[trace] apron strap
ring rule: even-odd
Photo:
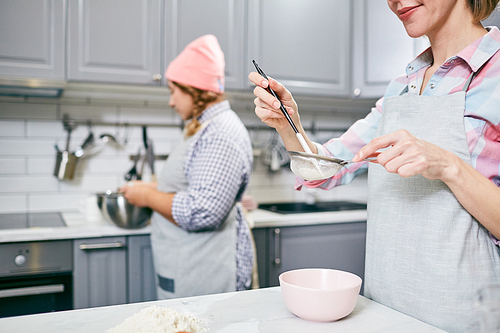
[[[400,96],[405,94],[408,93],[409,89],[407,84],[404,89],[403,89],[399,95],[400,95]]]
[[[474,78],[478,75],[481,70],[485,67],[486,63],[484,63],[476,72],[472,72],[465,83],[463,89],[461,90],[465,92],[468,90],[471,83]]]

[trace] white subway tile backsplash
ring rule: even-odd
[[[159,109],[155,108],[136,108],[120,107],[119,112],[119,121],[123,122],[136,123],[163,123],[161,124],[170,123],[180,123],[180,118],[166,103],[164,108]]]
[[[61,121],[31,121],[27,120],[27,136],[30,137],[51,137],[49,138],[64,137],[66,134]]]
[[[92,193],[97,192],[102,192],[108,190],[108,189],[115,190],[124,183],[118,181],[118,177],[114,174],[102,175],[99,176],[89,175],[86,174],[82,176],[75,176],[74,180],[68,181],[61,181],[59,186],[60,192],[88,192]]]
[[[29,119],[57,119],[57,104],[41,104],[19,103],[0,102],[0,118]]]
[[[124,174],[130,169],[133,164],[134,163],[127,158],[129,156],[122,155],[114,157],[110,156],[96,158],[89,158],[87,161],[87,165],[86,172],[93,175],[101,173],[108,173]]]
[[[45,176],[0,176],[0,193],[13,193],[36,192],[46,192],[57,191],[58,189],[57,179],[52,176],[49,175]]]
[[[9,174],[25,174],[26,172],[26,160],[23,156],[19,158],[0,158],[0,175]]]
[[[59,147],[64,147],[63,143],[58,140],[38,139],[9,139],[11,138],[1,140],[0,149],[0,156],[12,155],[13,156],[51,156],[55,154],[55,150],[54,145],[57,141],[59,143]]]
[[[37,212],[48,212],[59,211],[63,212],[68,211],[77,211],[79,207],[79,202],[83,200],[87,197],[87,194],[78,194],[68,193],[60,194],[56,193],[44,194],[43,195],[34,193],[29,195],[29,202],[28,206],[27,211],[32,213]]]
[[[2,120],[4,121],[0,121],[0,137],[24,137],[25,135],[25,125],[24,121],[14,121]]]
[[[39,175],[43,174],[44,175],[52,175],[54,171],[55,167],[56,159],[56,154],[54,151],[53,157],[41,157],[31,156],[27,157],[27,173],[31,175],[35,175],[35,174]]]
[[[27,211],[27,195],[12,195],[0,195],[0,213],[23,213]]]
[[[77,120],[90,120],[106,122],[117,122],[118,120],[117,107],[109,106],[80,105],[61,105],[61,115],[67,114],[71,118]]]

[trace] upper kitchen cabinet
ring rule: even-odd
[[[64,12],[64,0],[1,0],[0,5],[0,76],[54,79],[64,79],[64,36],[65,31]]]
[[[136,0],[124,2],[120,0],[92,1],[88,0],[70,0],[68,4],[67,55],[67,79],[77,81],[91,81],[117,83],[144,84],[159,84],[161,80],[161,16],[162,0]]]
[[[248,49],[249,59],[255,59],[267,74],[283,83],[293,93],[316,95],[347,96],[350,90],[349,82],[351,29],[350,25],[351,9],[351,1],[341,0],[249,0],[249,28]],[[248,71],[256,71],[248,61],[247,67]]]
[[[352,88],[350,96],[361,98],[371,98],[382,97],[388,84],[394,78],[405,73],[405,66],[429,45],[424,38],[413,39],[408,36],[403,25],[397,17],[389,8],[386,0],[354,0],[353,23]]]
[[[188,44],[195,39],[206,34],[212,34],[216,36],[224,53],[226,62],[225,75],[225,81],[226,89],[244,89],[248,86],[245,62],[246,26],[246,0],[213,0],[209,1],[189,0],[166,0],[165,5],[164,51],[165,57],[165,70],[168,65],[184,48]]]
[[[407,35],[401,22],[389,9],[386,0],[296,0],[292,2],[285,0],[249,0],[249,30],[248,51],[250,59],[255,59],[267,74],[280,81],[293,93],[354,98],[374,98],[383,96],[386,87],[393,78],[404,73],[405,67],[425,46],[421,39],[412,39]],[[254,69],[248,64],[248,70]]]

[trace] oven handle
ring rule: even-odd
[[[105,249],[122,248],[126,248],[126,244],[125,244],[121,242],[115,242],[113,243],[106,243],[86,244],[81,244],[79,245],[79,249],[87,251],[90,250],[100,250]]]
[[[28,287],[16,288],[10,289],[0,290],[0,298],[27,296],[44,294],[59,293],[64,292],[65,288],[63,284],[57,284],[55,285],[48,285]]]

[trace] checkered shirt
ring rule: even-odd
[[[226,218],[236,202],[240,201],[244,191],[247,187],[252,169],[253,157],[251,142],[249,135],[244,125],[236,114],[231,108],[228,101],[223,101],[205,110],[199,118],[201,124],[210,121],[206,127],[195,134],[195,138],[188,148],[184,165],[184,172],[189,184],[187,191],[177,192],[173,199],[172,210],[173,217],[180,227],[188,231],[216,230]],[[237,235],[236,253],[237,275],[237,290],[249,289],[251,285],[251,277],[253,262],[253,247],[250,235],[250,231],[239,205],[236,205]]]

